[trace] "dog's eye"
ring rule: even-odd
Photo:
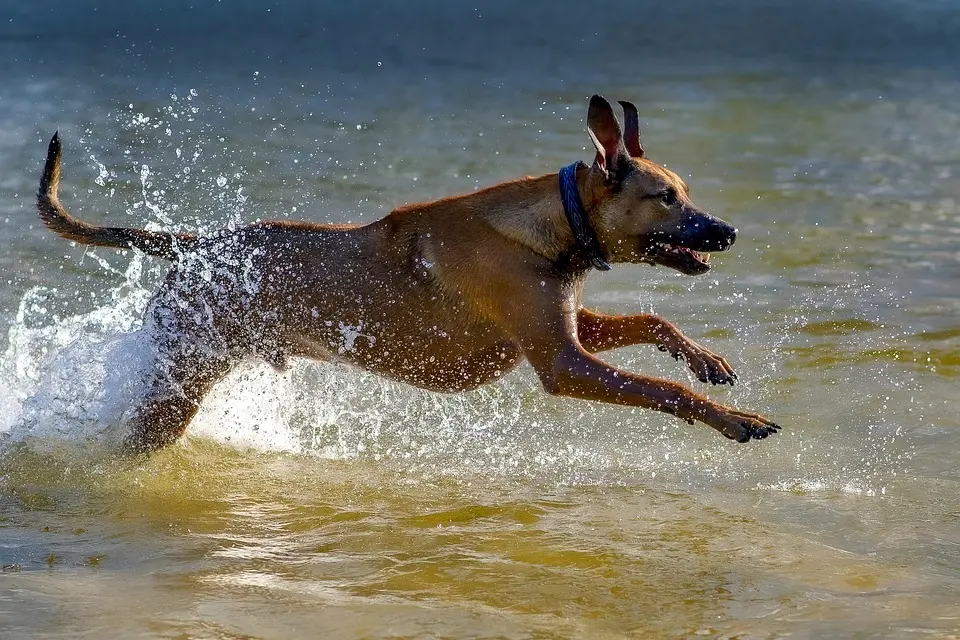
[[[676,203],[677,199],[676,191],[672,188],[668,188],[661,192],[659,195],[661,202],[666,206],[671,206]]]

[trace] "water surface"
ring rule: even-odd
[[[246,2],[200,9],[184,1],[109,11],[86,2],[14,8],[0,30],[0,239],[0,323],[0,436],[0,623],[9,637],[744,637],[953,637],[960,632],[960,421],[955,410],[960,363],[960,79],[960,13],[950,3],[684,2],[631,8],[607,2],[557,10],[554,2],[335,6]],[[731,360],[743,384],[709,391],[714,398],[775,417],[786,429],[775,438],[742,446],[660,414],[545,397],[529,366],[474,393],[442,397],[330,365],[301,362],[284,376],[252,363],[215,388],[183,443],[146,461],[118,462],[105,445],[135,391],[142,358],[140,315],[165,265],[151,259],[72,246],[40,228],[32,203],[47,138],[59,127],[65,145],[63,199],[75,213],[93,222],[197,231],[270,218],[368,222],[403,203],[453,194],[589,158],[583,124],[587,97],[593,92],[638,104],[648,154],[685,176],[698,202],[740,227],[738,244],[699,279],[634,265],[591,276],[586,303],[607,312],[656,311]],[[652,348],[636,347],[604,356],[619,366],[699,385],[681,367]]]

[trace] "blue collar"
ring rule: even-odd
[[[583,206],[576,183],[576,170],[581,163],[577,161],[562,168],[559,173],[559,181],[562,203],[570,227],[573,233],[576,243],[585,255],[591,266],[601,271],[609,271],[611,267],[604,257],[603,251],[594,230],[590,224],[587,214]]]

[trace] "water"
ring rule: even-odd
[[[634,8],[599,2],[558,10],[554,2],[316,7],[312,3],[128,6],[119,14],[86,2],[9,7],[0,28],[4,84],[0,104],[0,323],[0,436],[0,627],[8,637],[780,637],[953,637],[960,632],[960,428],[955,401],[960,367],[960,79],[960,12],[947,3],[681,2]],[[626,265],[590,279],[586,303],[608,312],[656,311],[733,362],[743,383],[710,396],[775,417],[786,429],[775,438],[743,447],[663,415],[545,397],[528,366],[475,393],[442,397],[334,366],[301,362],[285,375],[251,363],[214,389],[184,442],[144,462],[117,461],[108,451],[144,364],[140,315],[165,266],[151,259],[72,246],[40,228],[32,202],[47,138],[58,126],[65,144],[63,201],[88,221],[193,231],[284,217],[330,222],[374,220],[399,204],[461,192],[589,157],[583,126],[586,98],[593,92],[638,103],[647,153],[685,176],[698,202],[740,227],[737,246],[700,279]],[[701,385],[655,349],[638,347],[605,356],[616,365]]]

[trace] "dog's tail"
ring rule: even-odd
[[[137,249],[149,255],[176,261],[181,254],[196,247],[198,239],[195,235],[148,231],[140,229],[113,227],[99,227],[84,222],[70,215],[58,199],[57,192],[61,174],[61,146],[59,136],[56,132],[50,142],[37,196],[37,205],[39,216],[46,227],[67,239],[84,244],[125,249]]]

